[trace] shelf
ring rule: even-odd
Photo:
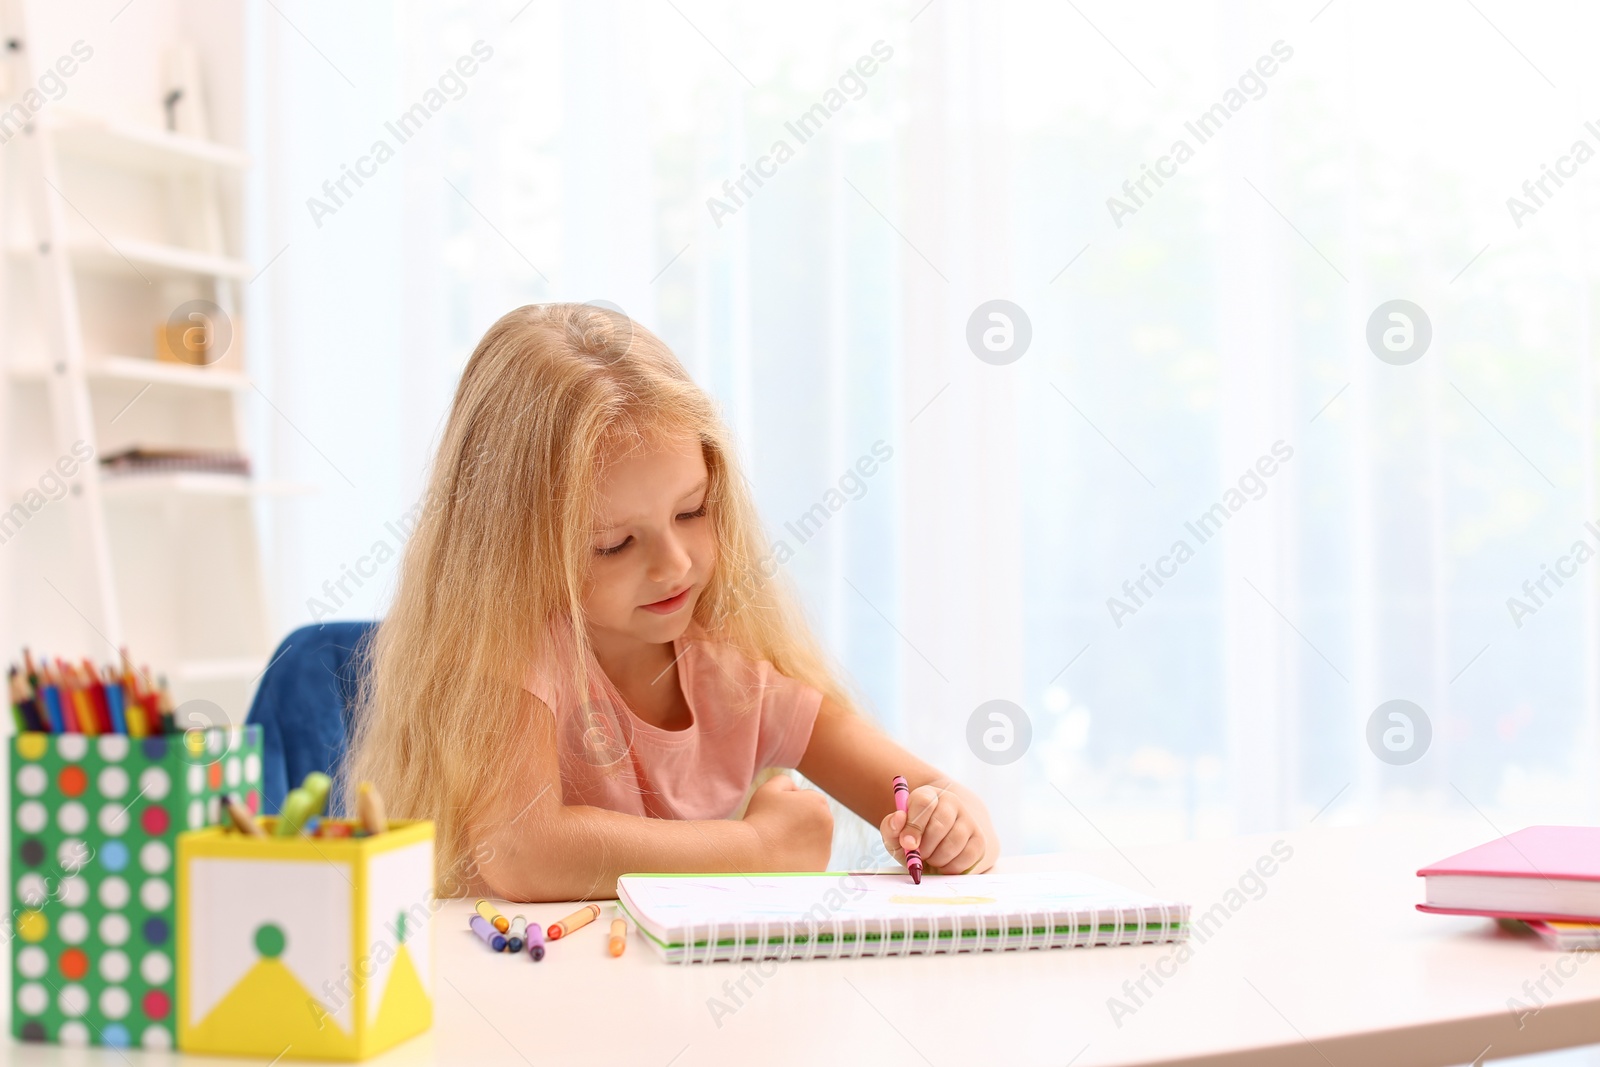
[[[253,275],[251,266],[247,261],[181,247],[136,240],[120,239],[114,248],[100,240],[78,242],[68,246],[67,253],[75,268],[101,274],[124,274],[130,279],[141,275],[147,280],[181,278],[219,278],[246,280]],[[36,260],[40,255],[37,245],[12,245],[8,247],[9,254],[17,260]]]
[[[314,491],[313,487],[281,482],[261,482],[235,475],[192,472],[108,475],[102,472],[99,480],[102,493],[109,497],[144,497],[168,494],[232,497],[253,497],[309,494]]]
[[[253,274],[251,265],[243,260],[175,246],[143,241],[122,239],[117,241],[114,249],[103,241],[76,243],[68,247],[68,253],[75,264],[83,269],[103,273],[129,272],[133,270],[166,278],[222,278],[246,280]],[[35,249],[28,249],[27,254],[37,254]]]
[[[84,112],[54,107],[44,117],[44,128],[52,133],[57,147],[63,152],[74,156],[128,169],[159,173],[166,173],[215,169],[242,171],[250,166],[250,157],[243,151],[211,141],[174,133],[161,128],[96,116]]]
[[[93,382],[127,382],[221,391],[244,391],[250,388],[250,379],[240,371],[196,367],[133,357],[111,356],[88,361],[84,375]],[[13,379],[28,382],[46,382],[52,376],[49,368],[35,361],[28,361],[12,369]]]
[[[263,671],[267,664],[266,657],[235,657],[231,658],[203,659],[181,661],[170,671],[169,678],[176,682],[200,682],[239,679],[252,680]]]

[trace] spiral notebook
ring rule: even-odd
[[[1147,895],[1088,875],[1063,872],[1026,872],[957,876],[926,875],[917,886],[903,870],[893,873],[837,872],[741,875],[675,874],[628,874],[618,879],[619,906],[668,962],[706,962],[751,959],[824,958],[1080,947],[1180,941],[1188,937],[1190,905]]]

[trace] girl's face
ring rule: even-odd
[[[682,635],[691,618],[695,602],[710,576],[717,556],[711,523],[706,514],[708,473],[698,439],[677,435],[609,463],[601,484],[601,525],[595,530],[584,603],[592,641],[623,637],[650,643],[667,643]]]

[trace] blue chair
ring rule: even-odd
[[[326,623],[302,627],[289,634],[279,646],[263,676],[246,720],[263,728],[262,812],[276,815],[291,786],[297,786],[310,771],[321,771],[335,778],[335,789],[353,722],[360,683],[361,656],[364,644],[376,629],[376,621]]]

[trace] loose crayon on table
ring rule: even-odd
[[[903,776],[897,775],[893,779],[894,802],[896,810],[905,814],[908,808],[909,786],[907,781]],[[907,849],[906,854],[906,865],[914,884],[920,884],[923,862],[918,849]]]
[[[626,921],[619,917],[612,920],[608,946],[611,957],[618,957],[623,954],[626,945],[628,930]]]
[[[275,826],[275,837],[291,837],[303,832],[304,823],[312,815],[313,796],[301,787],[290,791],[281,807],[279,817]]]
[[[493,926],[496,930],[503,934],[509,929],[509,920],[501,913],[486,899],[479,899],[475,905],[476,912]]]
[[[527,951],[535,962],[542,960],[545,954],[545,939],[541,927],[537,924],[530,924],[527,929]]]
[[[480,915],[472,915],[469,920],[469,924],[474,933],[496,952],[503,951],[506,946],[506,938]]]
[[[573,913],[556,923],[550,925],[547,938],[552,941],[559,939],[570,934],[594,921],[599,916],[601,909],[599,905],[593,904],[588,904],[578,911]]]
[[[387,823],[383,803],[380,795],[372,783],[363,781],[358,787],[357,808],[362,828],[370,835],[381,833],[387,828]]]
[[[246,806],[241,803],[237,795],[229,793],[223,797],[223,804],[232,822],[237,829],[250,836],[264,838],[268,836],[265,831],[257,822]]]
[[[526,943],[527,935],[527,926],[525,918],[520,915],[512,916],[508,933],[508,951],[515,953],[521,952]]]

